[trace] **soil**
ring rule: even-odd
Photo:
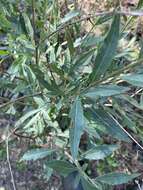
[[[20,162],[20,158],[22,157],[23,153],[27,151],[28,148],[34,144],[33,140],[22,138],[17,137],[13,135],[11,136],[9,143],[9,149],[10,161],[14,178],[14,179],[16,186],[16,190],[68,190],[62,188],[61,179],[61,177],[55,173],[53,174],[49,180],[47,179],[45,174],[44,171],[43,164],[44,160],[36,161]],[[12,182],[11,179],[11,175],[9,167],[7,160],[6,147],[5,143],[3,140],[6,130],[8,126],[12,126],[14,124],[14,120],[13,117],[5,116],[0,115],[0,137],[1,141],[0,146],[0,190],[13,190]],[[119,155],[117,155],[117,160],[119,161],[120,165],[120,166],[117,171],[129,170],[134,172],[141,173],[143,172],[143,166],[142,159],[141,159],[143,155],[141,155],[139,150],[136,149],[138,148],[133,146],[126,144],[128,145],[123,145],[121,151],[128,150],[128,155],[125,157],[121,155],[123,154],[119,152]],[[129,186],[123,185],[115,187],[115,189],[113,190],[138,190],[137,184],[131,183]],[[91,170],[95,171],[95,163],[92,167],[91,165]],[[140,188],[142,190],[143,190],[143,186],[142,189]],[[136,154],[139,153],[138,155]]]
[[[59,190],[61,185],[61,180],[59,176],[55,174],[48,180],[44,174],[43,164],[43,160],[39,161],[20,162],[20,159],[23,154],[27,150],[29,146],[31,146],[33,142],[31,140],[22,138],[21,139],[13,136],[12,137],[9,142],[9,149],[10,161],[13,175],[16,186],[16,190]],[[4,137],[5,130],[8,126],[12,124],[14,122],[9,118],[5,118],[1,116],[0,119],[0,142],[1,140],[0,147],[0,190],[13,190],[13,187],[11,179],[11,175],[7,160],[6,147],[5,142],[2,142]]]

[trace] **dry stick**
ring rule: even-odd
[[[15,134],[19,127],[20,126],[16,126],[13,130],[12,129],[7,137],[8,140],[11,136],[13,133],[16,137],[16,134]],[[1,145],[6,139],[5,138],[1,140],[0,143]]]
[[[22,100],[29,97],[32,97],[44,94],[42,92],[38,92],[38,93],[27,95],[20,97],[14,100],[12,100],[1,105],[0,104],[0,108],[3,108],[9,105]]]
[[[6,140],[6,146],[7,160],[9,169],[11,177],[11,181],[13,186],[13,190],[16,190],[16,186],[13,174],[11,165],[10,161],[9,150],[9,137],[7,137]]]
[[[132,21],[132,17],[131,16],[122,30],[121,33],[122,33],[131,22]],[[139,1],[136,8],[139,9],[142,7],[142,0],[141,1],[139,0]]]
[[[143,10],[142,12],[140,11],[104,11],[106,12],[101,11],[103,12],[98,12],[96,13],[83,16],[81,18],[71,22],[69,22],[59,26],[56,30],[51,33],[42,40],[41,41],[37,46],[37,47],[41,44],[47,39],[48,39],[62,30],[68,26],[76,24],[90,19],[94,18],[98,16],[107,16],[117,14],[131,16],[143,16]]]
[[[135,182],[137,185],[139,190],[142,190],[142,188],[140,184],[139,185],[139,181],[135,180]]]
[[[112,118],[119,126],[130,138],[132,140],[142,149],[140,150],[143,150],[143,146],[139,143],[138,142],[131,134],[122,127],[122,125],[119,125],[121,124],[116,121],[118,120],[115,120],[113,116],[111,116]]]
[[[34,35],[35,49],[35,60],[37,65],[38,63],[38,48],[37,43],[36,30],[36,24],[35,20],[36,16],[35,11],[35,0],[32,0],[32,20]]]
[[[45,41],[47,39],[48,39],[62,30],[68,26],[69,26],[79,23],[83,21],[88,20],[91,18],[93,18],[97,16],[101,16],[113,14],[114,13],[110,11],[106,11],[106,12],[95,13],[94,15],[90,15],[84,16],[81,18],[72,22],[69,22],[59,26],[57,29],[48,35],[42,40],[41,41],[39,45]]]
[[[137,95],[141,92],[143,91],[143,88],[142,88],[138,90],[132,95],[130,96],[133,97]]]
[[[27,136],[20,134],[15,131],[14,130],[13,134],[18,137],[20,138],[24,138],[34,140],[36,137],[35,138],[31,136]]]

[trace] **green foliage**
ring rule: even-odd
[[[83,178],[81,178],[82,183],[84,190],[95,190],[99,189],[100,190],[100,188],[92,184],[88,181]]]
[[[93,70],[93,71],[90,76],[90,80],[93,81],[100,78],[103,74],[104,75],[111,63],[114,56],[115,55],[118,42],[119,38],[120,26],[120,17],[119,15],[115,15],[115,18],[114,16],[113,21],[110,30],[105,39],[103,44],[99,50],[98,54],[97,55],[95,60],[95,64]]]
[[[77,170],[77,168],[69,162],[60,160],[56,160],[54,161],[55,160],[47,162],[47,166],[53,169],[59,173],[64,176],[66,176],[71,173]]]
[[[101,109],[88,109],[88,113],[92,120],[94,120],[97,124],[101,126],[103,125],[105,128],[105,132],[109,133],[109,135],[112,135],[112,138],[116,138],[121,140],[124,141],[129,142],[130,140],[127,134],[120,128],[120,124],[108,113],[105,111]]]
[[[41,148],[43,149],[34,149],[30,150],[24,154],[22,158],[21,157],[21,161],[22,161],[26,160],[24,161],[33,160],[41,159],[53,153],[55,150],[49,150],[45,148]]]
[[[103,86],[98,86],[94,88],[92,88],[88,90],[83,94],[84,96],[89,98],[94,99],[101,97],[107,97],[116,95],[124,93],[130,89],[128,88],[115,85],[101,85]]]
[[[0,155],[0,160],[6,159],[6,152],[4,148],[2,147],[1,146]]]
[[[139,42],[135,40],[135,33],[132,40],[128,33],[131,26],[126,24],[129,22],[121,15],[114,11],[110,14],[106,13],[97,18],[93,16],[89,19],[92,23],[94,27],[104,27],[105,23],[107,24],[109,29],[104,29],[99,36],[95,33],[83,31],[84,29],[81,23],[84,19],[81,11],[77,11],[73,8],[66,7],[64,17],[58,1],[43,0],[35,1],[35,7],[32,7],[31,1],[27,0],[23,1],[0,1],[1,9],[0,17],[1,21],[0,26],[1,47],[5,47],[5,49],[0,48],[0,64],[2,66],[0,89],[1,103],[0,108],[3,113],[8,113],[15,116],[16,123],[14,127],[18,132],[34,139],[35,146],[46,144],[46,148],[34,149],[30,150],[24,154],[21,160],[31,160],[44,159],[47,170],[47,179],[51,176],[54,170],[65,177],[73,171],[77,171],[85,190],[99,189],[100,190],[109,189],[110,185],[115,185],[125,183],[139,176],[137,174],[111,173],[107,173],[119,168],[112,167],[123,144],[131,144],[132,142],[130,138],[136,134],[139,140],[143,141],[142,135],[143,133],[142,126],[143,120],[141,111],[143,110],[143,95],[142,91],[143,83],[143,74],[141,50]],[[107,164],[108,160],[114,160],[109,162],[109,170],[104,171],[105,175],[92,179],[87,174],[91,163],[96,162],[99,168],[101,159],[103,166]],[[142,1],[139,1],[138,7],[142,7]],[[109,185],[106,189],[104,183]],[[136,20],[132,16],[132,22]],[[96,168],[97,175],[100,175]],[[82,166],[79,164],[83,162]]]
[[[123,77],[121,78],[134,86],[143,87],[143,74],[130,74],[128,75],[121,76]]]
[[[66,14],[62,20],[61,21],[62,25],[63,24],[70,21],[72,19],[78,16],[79,14],[79,12],[74,10],[75,11],[72,11]]]
[[[103,144],[105,145],[100,145],[96,146],[93,148],[89,150],[82,155],[83,158],[91,160],[98,160],[103,159],[114,152],[116,149],[117,151],[118,146],[116,145],[107,145]]]
[[[139,174],[134,174],[130,175],[123,173],[109,173],[111,174],[107,174],[96,178],[96,180],[101,182],[104,183],[111,185],[116,185],[126,183],[131,180],[139,176]]]
[[[70,133],[71,133],[70,135],[71,151],[73,158],[76,159],[77,157],[79,145],[81,136],[84,130],[85,126],[85,119],[83,113],[83,109],[81,103],[81,102],[77,97],[73,105],[72,106],[70,114],[72,121],[73,128],[72,126],[71,130]]]

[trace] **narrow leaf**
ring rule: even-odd
[[[90,88],[90,89],[83,93],[84,96],[90,98],[105,97],[107,97],[120,94],[124,93],[130,89],[126,87],[123,87],[115,85],[100,85],[102,86],[98,86],[94,88]]]
[[[104,15],[98,18],[97,23],[96,21],[96,25],[99,25],[104,23],[110,20],[111,18],[112,20],[113,15],[112,14],[110,15]]]
[[[11,28],[11,23],[9,22],[4,14],[0,13],[0,28],[4,28],[9,29]]]
[[[72,32],[73,32],[71,28],[69,27],[67,27],[65,34],[66,32],[66,38],[68,47],[71,55],[73,55],[75,51],[73,43]]]
[[[113,136],[111,137],[117,138],[119,140],[126,141],[124,142],[129,142],[130,140],[127,134],[120,128],[120,124],[108,113],[105,111],[101,109],[88,109],[87,111],[88,113],[97,124],[105,127],[107,133],[110,133],[108,134]]]
[[[139,0],[137,7],[138,9],[141,8],[142,8],[143,4],[143,0]]]
[[[133,174],[131,175],[123,173],[111,173],[101,176],[97,177],[96,180],[106,184],[113,185],[117,185],[126,183],[132,180],[140,175],[141,174]]]
[[[0,48],[0,56],[5,56],[9,54],[10,53],[6,50],[4,50]]]
[[[89,64],[95,51],[94,49],[91,49],[85,52],[80,55],[77,55],[73,61],[73,65],[71,66],[70,73],[71,73],[79,68],[80,66],[87,65]]]
[[[79,15],[79,12],[77,11],[72,11],[68,13],[67,13],[63,19],[61,21],[62,25],[63,24],[70,21],[72,19]]]
[[[34,110],[32,110],[28,112],[17,121],[15,125],[16,127],[21,125],[22,124],[28,119],[31,117],[32,117],[36,114],[41,111],[41,108]]]
[[[96,79],[101,77],[102,74],[103,76],[109,67],[113,59],[116,52],[116,50],[118,42],[119,37],[120,23],[120,17],[119,15],[115,15],[109,32],[106,37],[103,44],[99,50],[97,56],[95,60],[95,64],[93,68],[93,72],[91,74],[89,78],[91,82],[92,81],[96,80]]]
[[[46,148],[41,148],[43,149],[34,149],[29,151],[25,153],[21,159],[23,162],[23,160],[27,161],[30,160],[34,160],[41,159],[47,156],[52,154],[55,150],[50,150]]]
[[[25,24],[26,29],[29,36],[32,42],[34,39],[34,33],[32,25],[30,20],[27,14],[23,13],[23,17]]]
[[[122,79],[126,81],[132,85],[140,87],[143,87],[143,74],[127,74],[129,75],[125,75],[121,77]]]
[[[30,67],[33,72],[35,75],[40,84],[49,91],[50,91],[50,94],[55,95],[62,94],[62,92],[59,88],[55,83],[54,81],[51,81],[52,84],[51,84],[47,81],[45,79],[44,74],[37,66],[33,65],[30,66],[32,67]]]
[[[118,145],[109,145],[103,144],[105,145],[100,145],[96,146],[93,148],[89,150],[82,155],[83,158],[91,160],[96,160],[103,159],[111,154],[120,147],[116,146]]]
[[[70,135],[71,151],[73,157],[75,160],[78,154],[78,149],[80,141],[81,136],[85,127],[85,120],[83,112],[83,110],[81,102],[79,98],[76,98],[76,99],[73,105],[72,106],[71,110],[70,115],[72,121],[73,127],[71,128]]]
[[[66,161],[56,160],[52,160],[54,161],[47,162],[48,167],[52,168],[53,169],[65,177],[66,176],[70,173],[77,170],[77,168],[73,165],[70,163]]]
[[[81,179],[82,185],[84,190],[100,190],[98,186],[94,183],[95,184],[92,184],[84,178],[82,176]]]
[[[97,46],[102,43],[103,43],[104,39],[104,38],[100,36],[96,36],[92,34],[93,35],[86,34],[88,35],[86,35],[82,38],[77,38],[75,42],[74,43],[74,47],[79,47],[80,46],[82,48],[89,48]]]
[[[0,84],[0,89],[6,89],[4,88],[12,89],[16,87],[16,83],[15,85],[12,81],[4,80],[6,79],[1,79]]]
[[[122,98],[131,104],[139,109],[143,110],[143,105],[142,105],[134,98],[128,95],[122,95],[121,98]]]

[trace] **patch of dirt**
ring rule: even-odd
[[[44,175],[43,163],[44,161],[43,160],[39,161],[35,161],[21,162],[19,161],[24,152],[26,152],[29,146],[30,146],[34,143],[31,140],[22,138],[21,139],[13,136],[10,140],[9,144],[10,164],[11,162],[12,171],[17,190],[59,190],[61,185],[61,179],[58,175],[54,174],[49,180],[46,179],[46,175]],[[13,187],[11,179],[11,175],[7,160],[6,147],[4,140],[3,143],[1,142],[0,147],[0,190],[13,190]],[[0,137],[1,141],[3,140],[4,132],[9,125],[13,123],[14,122],[7,118],[5,118],[1,116],[0,119]]]
[[[42,165],[42,161],[28,161],[27,163],[23,162],[19,162],[19,160],[23,147],[17,147],[17,144],[15,148],[10,146],[10,161],[14,178],[15,183],[17,188],[17,190],[51,190],[51,189],[55,190],[59,190],[59,188],[61,185],[61,180],[59,176],[53,175],[49,181],[45,179],[44,172]],[[10,171],[8,165],[7,159],[6,158],[6,154],[4,154],[5,159],[0,160],[0,188],[2,187],[6,190],[13,190]],[[23,140],[23,144],[25,147],[25,143]]]

